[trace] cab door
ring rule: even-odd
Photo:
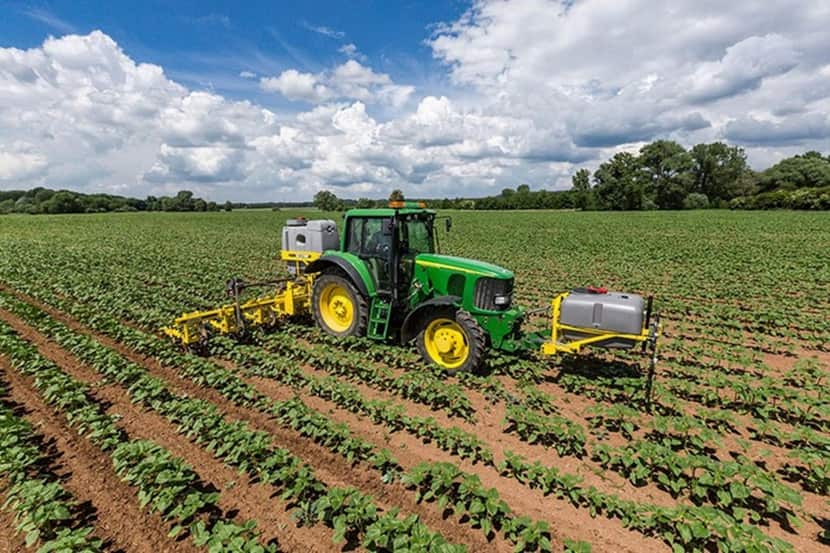
[[[346,250],[364,260],[372,275],[379,291],[391,291],[393,286],[392,277],[392,264],[395,245],[394,227],[392,218],[372,217],[359,218],[355,217],[349,219],[349,225],[347,232]]]

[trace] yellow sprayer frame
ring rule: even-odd
[[[239,304],[228,304],[215,309],[185,313],[176,319],[172,326],[161,328],[165,334],[180,341],[183,345],[188,346],[198,343],[204,339],[208,329],[221,334],[238,333],[244,326],[260,326],[266,324],[272,324],[283,317],[308,313],[311,307],[311,297],[314,274],[305,275],[305,266],[321,256],[320,252],[291,251],[282,250],[280,256],[293,270],[295,280],[286,280],[284,288],[271,295],[261,297]]]
[[[556,355],[560,353],[579,353],[583,347],[614,338],[629,340],[638,343],[642,343],[652,338],[656,339],[656,333],[659,332],[659,327],[655,327],[654,331],[646,326],[637,334],[627,334],[610,332],[603,330],[591,328],[575,327],[559,323],[562,302],[571,292],[565,292],[555,297],[552,301],[551,307],[552,325],[551,340],[542,344],[542,355]],[[590,335],[584,338],[564,342],[563,331],[570,331]]]

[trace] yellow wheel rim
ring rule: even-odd
[[[334,283],[329,283],[323,290],[320,296],[320,312],[324,323],[333,331],[338,333],[347,331],[352,325],[355,314],[354,304],[348,291],[341,285]]]
[[[452,369],[460,367],[467,360],[470,350],[468,339],[463,329],[455,320],[440,318],[430,322],[424,332],[425,348],[431,360],[443,368]]]

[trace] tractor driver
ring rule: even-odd
[[[369,219],[367,222],[367,231],[372,233],[366,244],[366,252],[372,255],[387,257],[392,247],[393,236],[391,219]]]
[[[383,283],[383,285],[388,285],[390,277],[389,266],[394,236],[392,223],[392,219],[386,218],[382,219],[366,219],[366,235],[370,236],[365,245],[364,251],[370,256],[369,263],[376,278],[378,283]]]

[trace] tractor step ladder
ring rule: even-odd
[[[378,340],[385,339],[387,336],[391,314],[391,302],[379,296],[375,296],[372,301],[370,311],[369,322],[367,334],[369,338]]]

